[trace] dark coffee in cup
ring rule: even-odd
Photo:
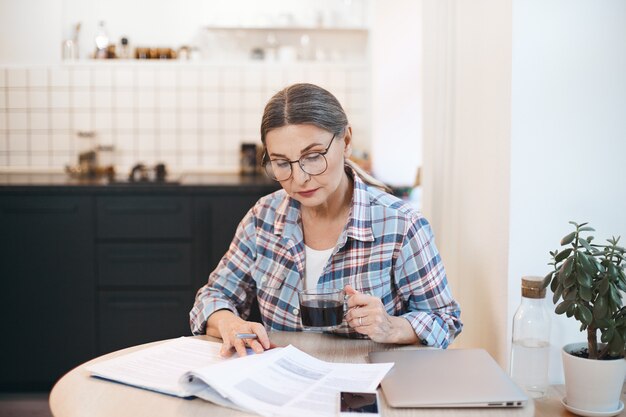
[[[344,304],[344,293],[342,289],[313,289],[299,292],[300,310],[302,325],[306,328],[328,330],[338,326],[343,322]]]
[[[340,325],[343,319],[343,302],[320,300],[310,300],[302,303],[300,308],[302,321],[302,325],[310,327],[327,327]]]

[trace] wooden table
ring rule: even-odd
[[[190,417],[194,416],[237,417],[252,416],[249,414],[218,406],[200,399],[182,399],[103,380],[90,377],[85,368],[88,365],[162,342],[154,342],[121,350],[94,359],[74,369],[61,378],[55,385],[50,396],[50,406],[54,417],[101,417],[143,417],[175,416]],[[271,332],[270,337],[273,342],[279,345],[292,344],[301,350],[325,361],[360,363],[366,362],[367,352],[374,350],[404,349],[416,347],[400,347],[393,345],[384,345],[365,340],[352,340],[324,334],[293,332]],[[560,405],[560,399],[564,390],[562,386],[550,387],[549,397],[540,400],[530,401],[524,408],[496,409],[395,409],[388,406],[384,398],[384,393],[380,395],[383,417],[453,417],[457,416],[484,417],[573,416]],[[208,340],[217,340],[206,336],[197,337]]]

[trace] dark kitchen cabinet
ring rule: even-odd
[[[197,275],[201,279],[195,283],[199,285],[204,285],[209,274],[216,266],[228,249],[238,225],[245,215],[254,205],[262,195],[230,193],[225,192],[216,195],[196,197],[194,210],[196,214],[195,225],[197,236],[197,247],[200,270]]]
[[[0,385],[1,390],[49,389],[55,380],[75,366],[93,357],[96,352],[94,243],[93,198],[86,196],[58,195],[53,196],[43,195],[13,196],[0,195],[0,275],[3,285],[0,307],[3,325]]]
[[[65,373],[77,365],[104,353],[143,343],[190,334],[188,314],[193,304],[196,291],[205,284],[209,273],[227,250],[239,222],[258,199],[276,189],[276,184],[266,183],[239,186],[238,179],[230,179],[232,185],[160,186],[41,186],[0,184],[0,276],[4,284],[0,305],[3,321],[2,357],[0,361],[0,391],[47,390]]]
[[[147,195],[97,196],[97,225],[98,319],[97,323],[98,355],[134,345],[167,338],[189,335],[188,315],[193,299],[191,286],[194,268],[193,245],[191,222],[191,196],[174,194]]]

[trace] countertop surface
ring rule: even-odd
[[[195,173],[191,174],[169,175],[165,182],[144,181],[129,182],[125,177],[120,176],[112,183],[107,178],[89,179],[81,179],[73,178],[64,173],[0,173],[0,191],[14,191],[39,189],[52,190],[94,190],[115,192],[119,190],[150,191],[159,190],[168,191],[198,189],[255,189],[267,189],[268,192],[279,188],[278,184],[263,175],[248,176],[236,174],[201,174]]]

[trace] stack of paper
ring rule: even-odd
[[[225,359],[219,356],[220,344],[191,338],[180,338],[165,343],[92,365],[87,369],[95,376],[151,390],[181,397],[195,396],[222,405],[268,416],[308,415],[335,416],[338,411],[338,391],[374,391],[393,364],[354,364],[325,362],[315,358],[290,345],[284,348],[276,348],[260,354],[252,354],[246,357]]]

